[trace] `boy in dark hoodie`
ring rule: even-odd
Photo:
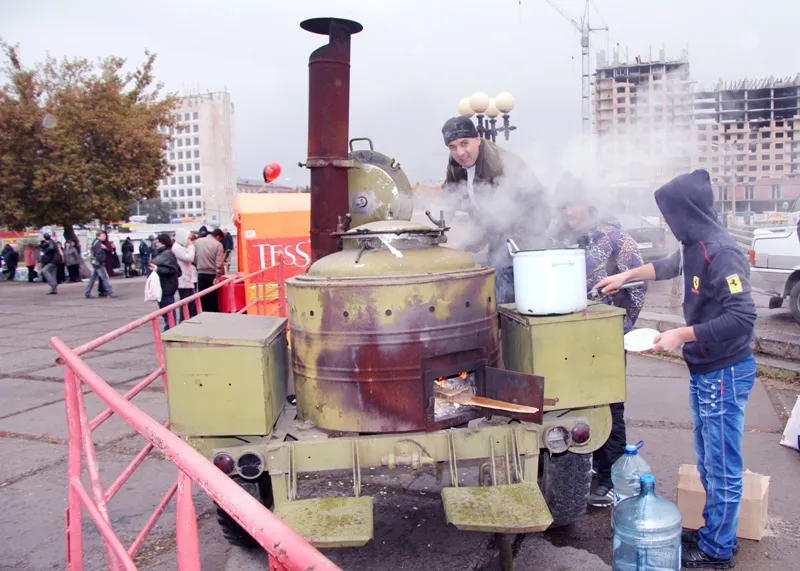
[[[717,220],[709,174],[703,169],[673,179],[655,193],[656,202],[669,227],[680,242],[680,250],[670,257],[602,280],[596,287],[607,293],[614,293],[624,283],[641,280],[667,280],[683,275],[683,308],[687,326],[664,332],[656,338],[655,351],[673,351],[683,345],[683,354],[690,371],[690,401],[694,425],[694,441],[698,467],[707,498],[704,512],[705,526],[698,531],[683,532],[682,564],[686,568],[709,568],[726,569],[735,567],[734,552],[738,550],[736,535],[742,491],[742,457],[741,452],[745,407],[755,380],[756,365],[750,345],[753,339],[756,313],[750,290],[748,261],[737,243]]]

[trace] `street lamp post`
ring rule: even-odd
[[[510,125],[510,113],[516,103],[512,94],[505,92],[498,94],[494,99],[482,92],[476,92],[472,96],[459,100],[458,111],[460,115],[467,117],[477,116],[478,123],[477,128],[481,137],[496,142],[497,135],[502,132],[508,141],[511,132],[518,127]],[[497,128],[497,118],[502,114],[503,125]]]

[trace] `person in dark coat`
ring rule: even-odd
[[[53,295],[57,294],[57,289],[58,283],[57,279],[58,271],[58,264],[63,262],[61,249],[58,243],[53,239],[49,233],[43,235],[44,239],[41,244],[41,253],[42,274],[45,280],[51,288],[49,294]]]
[[[140,242],[139,249],[140,263],[142,275],[148,276],[150,272],[150,260],[153,253],[153,243],[155,238],[151,235],[147,240],[143,240]]]
[[[17,266],[19,262],[19,255],[15,245],[10,244],[6,244],[3,250],[3,260],[5,264],[4,275],[6,280],[13,281],[15,278]]]
[[[135,249],[130,237],[127,237],[122,245],[122,263],[124,267],[124,276],[127,278],[132,277],[132,269],[134,262],[134,251]]]
[[[56,242],[62,255],[60,260],[57,265],[57,281],[59,285],[67,281],[67,272],[66,263],[64,257],[64,248],[60,242]]]
[[[223,232],[223,237],[221,242],[223,247],[226,272],[230,270],[231,259],[234,248],[234,241],[232,236],[226,228],[221,228],[222,234]]]
[[[84,297],[91,298],[91,294],[95,281],[99,281],[101,285],[98,288],[99,297],[115,297],[107,272],[106,259],[109,253],[107,249],[107,234],[103,231],[99,231],[91,246],[92,262],[92,273],[84,293]]]
[[[161,300],[158,303],[160,309],[171,305],[175,303],[175,295],[179,286],[179,279],[182,275],[182,271],[175,255],[172,251],[173,242],[170,236],[166,233],[162,233],[157,236],[155,244],[155,252],[150,264],[150,269],[156,272],[159,278],[162,292]],[[169,328],[169,322],[168,317],[169,313],[165,313],[163,316],[165,323],[164,332]]]
[[[105,244],[107,249],[107,254],[105,262],[107,271],[110,279],[115,275],[115,268],[119,268],[119,259],[116,250],[116,246],[110,239],[106,238]]]

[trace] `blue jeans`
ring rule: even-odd
[[[690,380],[690,401],[694,426],[694,442],[698,468],[706,494],[706,502],[703,512],[705,524],[699,531],[700,537],[699,546],[708,555],[722,559],[731,558],[738,525],[739,509],[743,486],[742,481],[743,463],[741,449],[744,427],[745,407],[755,380],[756,364],[754,357],[750,357],[728,368],[704,374],[692,374]]]
[[[162,295],[161,299],[158,303],[158,308],[162,309],[166,307],[175,303],[175,294],[171,295]],[[174,310],[173,312],[168,312],[162,315],[164,320],[165,324],[163,331],[167,331],[169,328],[169,322],[168,317],[170,313],[172,313],[174,318]]]

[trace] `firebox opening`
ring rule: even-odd
[[[477,388],[475,371],[463,371],[453,375],[439,377],[433,380],[434,410],[434,421],[438,422],[462,414],[475,408],[459,401],[467,397],[473,397],[477,395]]]

